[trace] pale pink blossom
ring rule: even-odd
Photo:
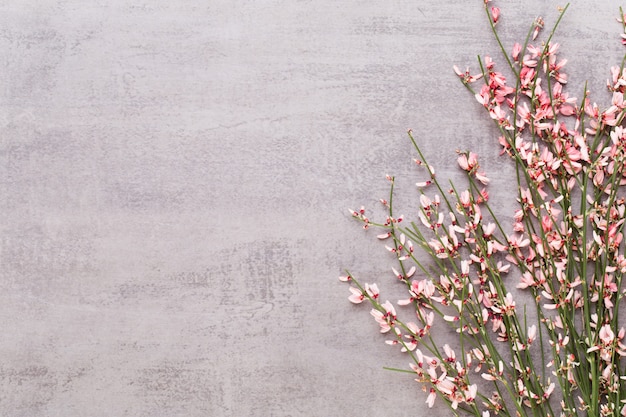
[[[353,287],[349,287],[350,292],[353,293],[348,297],[349,301],[355,304],[359,304],[360,303],[365,299],[365,295],[360,289]]]
[[[517,42],[513,45],[512,57],[515,62],[518,62],[519,56],[522,49],[522,45]]]
[[[608,324],[604,324],[600,329],[598,336],[602,342],[605,346],[609,346],[613,341],[615,339],[615,335],[611,328],[612,327]]]
[[[493,375],[489,373],[482,373],[481,376],[484,379],[488,381],[495,381],[497,378]]]
[[[374,300],[378,299],[379,295],[379,290],[377,284],[373,283],[375,284],[366,284],[365,286],[365,290],[368,296]]]
[[[486,175],[484,172],[476,172],[475,175],[476,179],[483,184],[486,185],[490,182],[490,180]]]
[[[491,13],[494,25],[498,23],[500,16],[500,9],[497,7],[492,7],[491,9]]]
[[[377,309],[372,309],[370,313],[374,317],[375,321],[379,324],[381,333],[385,333],[389,331],[394,324],[396,319],[396,313],[394,308],[392,304],[388,301],[380,305],[385,311],[381,311]]]
[[[478,166],[477,154],[472,152],[460,154],[457,160],[458,163],[461,168],[466,171],[471,171]]]
[[[471,75],[468,67],[464,72],[459,69],[455,64],[453,67],[455,73],[461,78],[464,83],[472,83],[482,78],[483,74]]]
[[[431,387],[430,392],[426,400],[426,404],[427,404],[429,408],[432,408],[434,404],[436,397],[436,392],[434,388],[432,388]]]
[[[537,17],[537,18],[535,21],[535,27],[533,31],[532,38],[532,40],[535,40],[537,37],[540,31],[543,27],[544,25],[544,21],[541,17]]]
[[[471,206],[472,204],[471,198],[470,195],[469,190],[466,190],[462,192],[459,197],[459,202],[460,202],[462,206],[466,208]]]

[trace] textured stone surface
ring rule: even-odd
[[[442,407],[426,413],[423,395],[411,377],[382,370],[383,365],[405,367],[408,360],[384,344],[365,308],[356,308],[347,302],[348,289],[335,279],[346,267],[368,280],[392,284],[389,259],[376,243],[350,221],[345,208],[371,204],[387,194],[384,173],[398,175],[408,213],[415,179],[404,131],[410,126],[442,177],[459,178],[454,163],[455,148],[471,148],[482,154],[487,171],[498,174],[492,187],[494,206],[508,207],[513,176],[508,161],[497,157],[494,132],[475,101],[453,76],[452,64],[475,66],[476,54],[498,54],[484,18],[481,2],[246,0],[121,1],[25,0],[0,2],[0,182],[1,201],[0,302],[0,414],[7,416],[383,416],[447,415]],[[620,62],[618,2],[587,1],[572,4],[557,38],[568,61],[572,94],[580,96],[585,78],[600,102],[609,67]],[[536,14],[553,23],[558,1],[520,0],[501,3],[503,36],[507,45],[523,35]]]

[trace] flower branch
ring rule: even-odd
[[[425,402],[431,407],[440,396],[456,415],[460,412],[483,417],[494,415],[526,416],[626,415],[626,387],[621,381],[626,379],[626,331],[620,322],[620,304],[625,295],[621,282],[626,269],[623,238],[626,221],[626,131],[624,127],[626,76],[624,61],[612,68],[608,86],[612,104],[603,111],[592,100],[585,84],[580,102],[566,91],[566,60],[558,57],[559,44],[552,40],[568,6],[564,8],[543,43],[535,44],[545,23],[537,17],[523,40],[508,51],[498,33],[504,14],[488,0],[484,2],[487,19],[510,75],[500,72],[490,56],[478,57],[479,73],[453,68],[467,90],[475,97],[499,132],[498,144],[515,165],[518,206],[509,227],[497,218],[502,215],[489,205],[489,176],[479,165],[479,157],[471,151],[457,151],[457,163],[467,176],[467,188],[440,182],[411,131],[407,134],[417,154],[416,164],[425,170],[426,178],[418,182],[419,204],[414,222],[394,214],[395,177],[388,176],[391,185],[388,198],[381,201],[388,212],[383,222],[370,221],[364,207],[351,213],[366,229],[377,228],[383,231],[377,235],[399,265],[390,269],[409,294],[397,303],[401,311],[413,311],[413,320],[400,320],[392,302],[381,302],[377,284],[362,284],[349,274],[341,279],[352,283],[349,300],[357,305],[368,300],[380,331],[394,337],[386,342],[408,354],[411,360],[409,370],[428,394]],[[458,334],[457,342],[442,344],[431,330],[441,323]],[[532,314],[520,307],[512,291],[528,291],[535,308]],[[626,17],[620,8],[621,42],[626,46]],[[509,280],[518,279],[513,289]]]

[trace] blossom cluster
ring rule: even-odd
[[[559,57],[559,44],[553,41],[554,28],[543,41],[538,40],[545,21],[536,18],[523,42],[504,49],[496,28],[502,20],[501,10],[485,1],[486,16],[503,53],[504,71],[489,55],[479,60],[480,71],[461,70],[455,66],[454,71],[499,130],[498,144],[514,163],[518,173],[517,202],[512,224],[503,224],[489,205],[489,178],[473,151],[458,151],[457,164],[468,177],[467,187],[443,186],[410,130],[409,135],[425,175],[416,185],[420,196],[415,221],[393,216],[394,177],[387,177],[391,184],[390,198],[379,200],[389,213],[382,222],[369,220],[365,207],[349,212],[367,228],[380,228],[379,238],[398,263],[390,272],[406,288],[407,296],[395,304],[414,313],[409,320],[399,319],[394,303],[382,300],[377,283],[361,283],[350,272],[339,279],[351,283],[349,300],[356,305],[368,300],[381,333],[392,335],[388,343],[411,357],[410,370],[428,393],[426,403],[431,407],[439,395],[454,411],[485,417],[493,415],[600,416],[626,415],[626,330],[620,322],[619,306],[626,293],[621,286],[625,274],[624,231],[626,217],[626,141],[625,114],[626,70],[623,65],[612,67],[607,85],[612,104],[602,111],[585,90],[580,100],[567,92],[566,59]],[[438,325],[448,326],[458,334],[457,343],[440,344],[431,330]],[[515,291],[528,291],[536,304],[532,317],[516,303]],[[511,271],[517,281],[513,289],[505,276]],[[626,34],[624,13],[619,21]]]

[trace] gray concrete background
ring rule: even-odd
[[[411,126],[442,177],[459,178],[454,163],[454,148],[473,148],[485,158],[484,165],[495,178],[491,189],[495,206],[506,207],[512,180],[509,162],[500,158],[488,120],[452,73],[452,64],[475,66],[476,54],[498,54],[483,17],[482,2],[274,0],[140,1],[21,0],[0,2],[0,191],[2,195],[0,309],[0,414],[4,416],[395,416],[446,415],[445,409],[424,410],[424,396],[409,376],[383,371],[382,365],[406,367],[406,358],[385,345],[365,307],[357,309],[347,301],[348,289],[336,280],[345,267],[386,289],[394,281],[387,271],[391,262],[377,242],[350,221],[346,208],[369,204],[386,195],[385,173],[399,175],[408,215],[415,179],[404,131]],[[603,89],[610,65],[620,62],[618,2],[589,0],[573,3],[557,37],[568,60],[571,93],[579,96],[586,78],[599,101],[608,100]],[[554,23],[557,1],[501,1],[504,41],[511,47],[537,14]]]

